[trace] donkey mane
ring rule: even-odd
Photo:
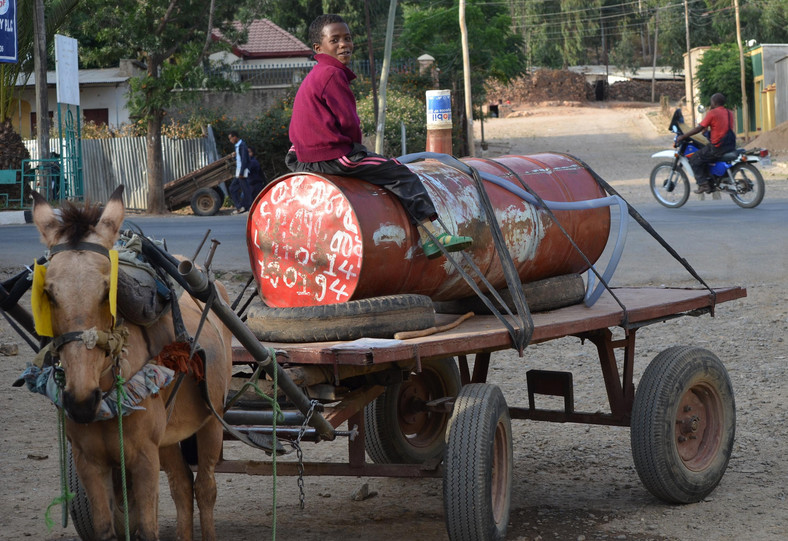
[[[58,227],[58,235],[65,238],[65,242],[70,245],[75,245],[87,235],[98,223],[102,213],[103,209],[99,204],[92,204],[87,200],[83,207],[66,200],[61,208],[61,223]]]

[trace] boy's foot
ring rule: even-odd
[[[232,211],[231,215],[236,215],[244,213],[247,211],[245,207],[241,207],[237,209]]]
[[[710,183],[700,183],[702,184],[698,184],[697,190],[693,190],[695,194],[704,194],[711,193],[713,192],[713,188],[711,187]]]
[[[446,233],[440,233],[436,238],[439,243],[449,252],[453,252],[465,250],[472,245],[473,241],[472,237],[453,235]],[[429,239],[422,242],[422,248],[425,255],[428,259],[433,259],[441,256],[443,253],[433,240]]]

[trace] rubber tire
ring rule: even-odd
[[[445,454],[443,487],[445,519],[449,538],[454,541],[497,541],[505,538],[510,513],[513,457],[511,422],[508,407],[501,391],[497,386],[488,384],[468,384],[462,388],[457,398],[447,434],[447,445]]]
[[[69,513],[76,531],[82,541],[94,541],[96,540],[89,500],[85,491],[84,487],[78,477],[74,460],[71,443],[67,442],[67,455],[66,459],[67,467],[67,483],[70,492],[74,494],[74,498],[69,503]]]
[[[731,199],[742,208],[753,208],[759,205],[762,201],[765,195],[765,184],[762,176],[759,170],[754,165],[746,163],[742,163],[733,167],[730,174],[737,180],[736,174],[742,170],[747,170],[752,175],[753,189],[755,196],[752,200],[742,200],[738,194],[730,194]]]
[[[726,370],[721,361],[708,350],[686,346],[675,346],[661,352],[651,362],[641,378],[633,403],[631,425],[631,445],[635,467],[642,482],[653,495],[668,503],[695,503],[706,497],[719,483],[726,469],[731,453],[735,435],[735,405],[732,387]],[[685,437],[680,432],[680,421],[690,422],[683,407],[693,404],[700,440]]]
[[[190,205],[195,215],[202,216],[212,216],[216,214],[222,206],[224,199],[214,188],[201,188],[193,194]]]
[[[431,299],[422,295],[403,294],[370,298],[336,304],[305,307],[273,308],[258,303],[250,309],[246,324],[259,340],[279,342],[303,342],[355,340],[363,337],[376,338],[392,338],[396,332],[426,329],[435,326],[435,315]]]
[[[383,394],[364,408],[365,446],[368,455],[373,462],[380,464],[420,464],[429,460],[442,457],[445,449],[445,436],[450,413],[426,412],[421,409],[422,403],[442,397],[456,397],[462,386],[458,367],[453,357],[422,362],[422,372],[409,375],[409,379],[387,387]]]
[[[568,274],[522,284],[528,307],[531,313],[556,309],[580,303],[585,295],[585,287],[582,276],[578,274]],[[474,296],[456,300],[435,302],[435,309],[437,313],[460,314],[472,312],[478,315],[488,315],[492,313],[479,297]],[[515,314],[516,310],[509,288],[505,288],[498,292],[511,311]],[[498,309],[502,309],[494,297],[489,297]]]
[[[661,170],[665,168],[669,170],[673,168],[673,162],[661,162],[655,166],[650,175],[650,189],[657,202],[668,208],[678,208],[684,205],[690,197],[690,185],[686,174],[681,166],[678,170],[679,179],[674,190],[683,190],[683,192],[678,200],[673,202],[666,200],[660,195],[660,190],[665,179],[659,178]]]

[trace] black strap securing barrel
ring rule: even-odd
[[[700,283],[710,292],[711,302],[710,312],[713,317],[716,303],[716,292],[706,283],[689,263],[689,262],[678,254],[674,248],[661,237],[645,218],[633,207],[609,184],[581,160],[573,156],[563,154],[586,168],[596,181],[608,194],[620,197],[627,205],[629,215],[646,231],[672,256]]]

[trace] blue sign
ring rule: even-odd
[[[16,18],[16,0],[0,0],[0,62],[10,63],[14,63],[18,62],[18,48]]]

